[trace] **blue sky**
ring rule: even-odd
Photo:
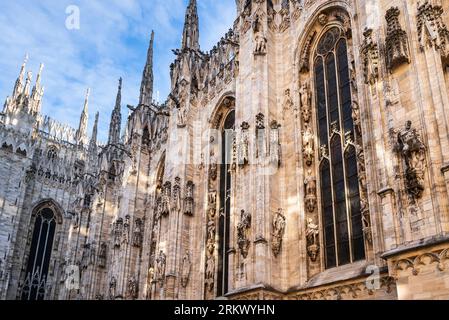
[[[0,24],[2,28],[0,44],[0,99],[2,103],[11,93],[25,54],[29,54],[28,70],[33,71],[33,82],[41,62],[45,64],[42,80],[45,90],[42,112],[59,121],[77,128],[86,90],[89,86],[91,90],[89,109],[89,128],[91,128],[95,112],[100,111],[99,141],[106,141],[110,115],[114,105],[119,77],[123,77],[122,111],[125,117],[127,113],[126,104],[135,105],[138,101],[141,77],[146,57],[151,30],[155,30],[155,97],[159,91],[160,100],[164,102],[169,90],[169,66],[174,59],[171,49],[180,48],[184,18],[188,0],[0,0]],[[235,18],[235,0],[197,0],[200,20],[200,35],[201,49],[208,52],[232,25]],[[66,28],[66,8],[71,5],[76,5],[80,10],[80,30],[70,30]]]

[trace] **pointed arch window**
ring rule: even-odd
[[[219,241],[218,252],[219,256],[218,273],[217,296],[224,296],[228,291],[228,283],[229,265],[228,252],[230,248],[230,225],[231,203],[231,195],[232,177],[230,168],[232,161],[232,145],[234,140],[235,130],[235,113],[233,109],[226,117],[222,131],[222,148],[221,146],[222,154],[220,176],[220,206],[219,227],[218,231],[219,235]]]
[[[43,208],[36,215],[33,234],[25,277],[25,281],[22,290],[22,300],[44,300],[46,292],[49,268],[56,227],[57,222],[55,214],[53,210],[49,208]]]
[[[362,219],[360,209],[360,195],[358,179],[356,151],[351,139],[354,135],[354,124],[352,116],[351,84],[349,70],[347,42],[344,34],[339,27],[333,27],[326,32],[319,41],[314,62],[315,102],[316,103],[318,136],[321,149],[320,164],[321,209],[323,232],[325,265],[328,269],[365,259]]]

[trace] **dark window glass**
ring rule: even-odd
[[[47,280],[56,226],[55,217],[53,211],[47,208],[38,212],[35,221],[34,228],[24,283],[22,290],[22,300],[43,300],[45,297],[45,292],[47,285]]]
[[[338,97],[338,93],[336,80],[336,76],[335,61],[333,53],[330,53],[326,59],[326,73],[327,77],[328,109],[330,121],[330,126],[332,129],[335,123],[337,129],[339,129],[339,122],[340,122],[339,118]]]
[[[321,160],[320,172],[321,204],[324,240],[326,269],[346,264],[365,258],[365,254],[362,219],[360,211],[360,195],[357,168],[357,159],[354,146],[348,146],[345,154],[345,141],[346,133],[354,134],[354,126],[352,116],[352,106],[351,81],[346,39],[340,38],[342,34],[338,28],[331,28],[321,39],[318,46],[314,67],[314,73],[318,132],[320,145],[328,148],[329,161],[326,157]],[[334,130],[338,131],[334,135]]]
[[[230,168],[232,156],[232,145],[234,136],[235,120],[235,112],[231,110],[225,121],[222,133],[222,144],[221,148],[222,152],[222,156],[220,168],[220,210],[218,231],[219,235],[219,245],[218,249],[219,259],[218,270],[217,293],[218,296],[224,296],[228,291],[228,283],[229,265],[228,252],[230,248],[230,227],[231,189],[231,172]]]
[[[364,243],[363,228],[362,221],[362,217],[360,209],[360,199],[359,184],[357,170],[357,164],[356,151],[354,146],[350,146],[347,151],[345,159],[346,163],[347,181],[349,191],[348,194],[348,198],[350,203],[352,231],[353,254],[353,258],[355,261],[365,259]]]
[[[328,142],[327,113],[326,104],[325,81],[324,74],[323,60],[320,56],[316,61],[315,66],[316,96],[318,115],[319,128],[320,142],[326,146]]]

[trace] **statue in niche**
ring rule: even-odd
[[[186,187],[186,195],[184,201],[184,214],[191,216],[193,215],[194,211],[194,185],[192,181],[188,181]]]
[[[94,265],[95,265],[96,257],[96,246],[94,243],[90,245],[89,256],[89,264]]]
[[[217,177],[218,167],[218,162],[214,151],[212,150],[210,154],[209,169],[209,177],[211,182],[216,181]]]
[[[206,289],[210,292],[212,292],[214,287],[215,269],[215,262],[214,258],[212,254],[209,254],[206,261],[206,265],[205,280]]]
[[[259,15],[256,15],[254,19],[253,24],[254,39],[255,45],[254,54],[257,55],[265,55],[266,53],[267,47],[266,49],[267,40],[264,33],[264,29]]]
[[[109,296],[110,300],[114,300],[116,296],[116,291],[117,281],[115,277],[113,276],[110,281],[109,284]]]
[[[306,165],[310,167],[313,163],[314,153],[314,138],[313,133],[311,127],[307,122],[305,125],[305,129],[303,132],[303,154],[306,164]]]
[[[283,237],[285,231],[286,223],[286,219],[282,212],[282,209],[279,208],[277,212],[274,214],[272,222],[272,251],[275,257],[277,257],[281,251],[282,247],[282,243]]]
[[[139,219],[136,219],[134,228],[133,233],[133,246],[136,247],[140,247],[142,243],[143,238],[142,229],[142,220],[138,218]]]
[[[186,127],[186,123],[188,112],[189,107],[188,104],[189,103],[187,98],[188,92],[187,87],[187,83],[184,79],[180,84],[179,93],[179,97],[177,109],[177,124],[178,128],[182,128]]]
[[[183,288],[187,287],[190,275],[191,269],[191,265],[190,254],[188,250],[186,250],[182,260],[181,271],[181,284]]]
[[[291,92],[290,89],[286,89],[284,94],[283,109],[283,118],[285,121],[285,117],[288,116],[288,115],[292,109],[294,109],[294,104],[291,96]],[[298,110],[293,110],[295,111],[295,117],[296,115],[296,111]]]
[[[215,242],[215,238],[216,230],[215,222],[213,220],[209,220],[208,224],[207,225],[208,242]]]
[[[164,282],[165,278],[166,257],[166,256],[162,249],[156,259],[156,280],[161,282],[162,283]]]
[[[270,140],[270,149],[271,163],[276,166],[280,168],[282,160],[281,156],[282,152],[281,151],[280,137],[279,130],[280,126],[276,120],[272,121],[270,127],[271,127]]]
[[[316,190],[316,179],[313,175],[311,170],[309,168],[307,175],[307,176],[304,182],[305,186],[305,191],[306,197],[305,195],[306,206],[307,210],[311,213],[315,211],[317,201]]]
[[[250,126],[247,122],[243,122],[241,126],[241,140],[239,146],[239,157],[238,155],[239,161],[239,165],[243,167],[249,163],[249,142],[248,131]]]
[[[128,244],[129,242],[130,223],[130,216],[126,214],[123,226],[123,230],[121,234],[121,243],[124,244]]]
[[[319,226],[313,222],[313,219],[309,218],[307,221],[306,235],[307,243],[307,248],[308,254],[312,262],[314,262],[317,260],[319,249]]]
[[[300,88],[299,92],[300,94],[301,108],[301,112],[303,119],[304,123],[309,123],[311,119],[311,96],[309,88],[308,83],[309,82],[305,81]]]
[[[98,258],[98,265],[100,268],[104,268],[106,267],[107,257],[107,244],[104,242],[102,242],[100,246],[100,248]]]
[[[355,101],[353,101],[352,104],[352,117],[353,121],[358,133],[360,133],[361,120],[360,115],[360,111],[359,104]]]
[[[246,210],[241,210],[241,214],[240,221],[237,226],[237,242],[241,253],[244,259],[245,258],[247,257],[249,248],[250,242],[248,238],[248,230],[250,229],[251,225],[251,214],[245,211]]]
[[[131,299],[137,299],[138,295],[138,284],[135,277],[133,276],[129,277],[128,280],[127,289],[128,297]]]
[[[84,270],[88,268],[90,261],[90,257],[91,245],[87,243],[83,246],[83,250],[82,254],[81,261],[80,265],[82,270]]]
[[[178,177],[175,178],[175,183],[173,187],[173,204],[172,209],[173,209],[177,212],[181,210],[181,195],[180,178]]]
[[[426,150],[425,146],[417,132],[416,129],[412,128],[412,121],[407,121],[404,129],[398,133],[394,149],[402,158],[404,160],[406,168],[405,176],[406,180],[406,188],[408,193],[413,200],[421,198],[424,188],[425,155]]]
[[[217,195],[215,191],[211,192],[210,191],[208,198],[208,213],[209,219],[211,219],[215,217],[216,213],[216,207]]]
[[[161,196],[161,210],[160,212],[162,216],[166,216],[170,214],[170,206],[171,188],[171,184],[170,182],[166,182],[163,187],[163,190]]]
[[[115,223],[114,230],[114,246],[116,247],[120,247],[123,228],[123,221],[120,217]]]

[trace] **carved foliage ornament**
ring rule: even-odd
[[[386,49],[386,61],[388,69],[392,72],[395,68],[405,63],[410,63],[410,58],[407,35],[406,31],[403,30],[401,25],[399,21],[400,10],[396,7],[391,7],[387,12],[385,17],[387,22]]]
[[[417,25],[418,37],[421,50],[424,50],[426,46],[433,47],[440,52],[442,58],[445,63],[449,63],[449,31],[443,20],[442,16],[444,11],[441,5],[433,5],[427,0],[425,0],[420,6],[418,3]]]

